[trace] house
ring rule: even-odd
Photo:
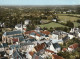
[[[5,33],[2,35],[2,42],[5,43],[12,43],[14,41],[11,39],[15,38],[18,38],[20,40],[18,41],[23,41],[24,40],[24,36],[23,36],[21,31],[11,31],[7,32],[3,32]]]
[[[0,44],[0,52],[4,51],[4,47]]]
[[[58,35],[56,34],[52,34],[52,37],[50,38],[57,40],[59,39]]]
[[[37,26],[35,30],[36,32],[40,32],[40,28],[41,30],[40,26]]]
[[[53,22],[57,22],[57,19],[52,19]]]
[[[50,55],[50,56],[55,53],[54,51],[47,49],[46,48],[45,53],[46,55]]]
[[[13,53],[13,59],[22,59],[22,58],[16,49]]]
[[[46,48],[46,44],[44,43],[40,43],[42,44],[36,44],[38,45],[33,48],[37,51],[35,52],[37,52],[41,50]]]
[[[44,37],[47,41],[48,40],[50,39],[49,36],[49,35],[45,35]]]
[[[80,39],[80,29],[78,28],[71,28],[70,33],[72,33],[75,37],[79,37]]]
[[[44,33],[42,34],[48,35],[51,33],[47,30],[45,30],[41,32]]]
[[[13,54],[13,49],[7,49],[6,52],[9,56]]]
[[[35,38],[36,37],[36,33],[35,32],[31,32],[33,33],[30,33],[30,36]]]
[[[32,59],[44,59],[42,57],[35,54]]]
[[[35,53],[34,51],[31,51],[28,53],[26,55],[26,58],[31,59],[33,59],[33,57]],[[27,55],[28,54],[28,57]]]
[[[62,52],[66,52],[67,50],[67,48],[64,48],[63,47]]]
[[[55,54],[52,54],[52,59],[64,59],[64,58]]]
[[[32,56],[33,56],[35,52],[31,51],[28,53]]]
[[[34,30],[29,31],[25,32],[25,36],[29,37],[30,39],[31,37],[34,38],[39,41],[40,40],[46,37],[44,36],[43,35],[41,32],[37,32]]]
[[[12,40],[12,44],[15,44],[19,42],[19,38],[13,38]]]
[[[63,11],[63,14],[66,14],[66,11]]]
[[[62,39],[64,41],[62,42],[66,42],[69,38],[70,39],[68,35],[66,36]]]
[[[61,49],[60,45],[57,43],[53,43],[55,44],[51,43],[47,48],[48,49],[55,52],[56,53],[58,53]]]
[[[18,24],[16,26],[15,24],[15,29],[18,30],[23,31],[21,32],[26,32],[27,28],[27,26],[26,25]]]
[[[57,40],[59,39],[52,39],[52,38],[49,40],[53,42],[51,43],[56,43],[63,44],[63,40],[61,39]]]
[[[36,34],[36,40],[41,40],[42,39],[40,34]]]
[[[53,31],[51,35],[49,35],[50,37],[50,41],[51,39],[53,43],[56,43],[63,44],[65,38],[67,41],[68,37],[68,34],[67,33],[63,31],[58,31],[60,30],[56,31],[57,30]]]
[[[34,30],[30,30],[32,31],[28,31],[24,33],[24,35],[30,37],[34,37],[35,38],[37,32]]]
[[[1,43],[0,46],[0,51],[6,51],[4,50],[8,49],[8,47],[7,43]]]
[[[1,43],[2,47],[3,50],[1,51],[4,51],[8,49],[8,44],[6,43]]]
[[[28,52],[24,55],[26,55],[26,59],[32,59],[33,55],[33,52],[29,51],[31,52]]]
[[[0,27],[4,27],[5,25],[5,24],[0,22]]]
[[[34,39],[36,38],[30,37],[30,39],[24,41],[28,42],[32,42],[32,43],[38,40]]]
[[[25,20],[24,23],[26,25],[28,25],[30,22],[30,20]]]
[[[78,49],[79,44],[77,43],[75,43],[73,44],[68,47],[68,51],[74,51],[77,47]]]
[[[25,37],[29,36],[29,33],[30,35],[31,31],[28,31],[24,32],[24,34]]]
[[[71,28],[70,33],[79,32],[79,28]]]
[[[6,43],[2,43],[2,44],[4,48],[8,47],[8,44]]]
[[[34,46],[35,45],[31,42],[27,42],[29,43],[26,42],[25,43],[21,43],[20,45],[22,50],[24,50],[28,52],[33,50]]]
[[[20,24],[15,25],[15,29],[18,30],[23,31],[21,32],[26,32],[27,28],[28,23],[29,25],[30,20],[25,20],[24,23],[24,25]]]
[[[25,25],[23,25],[23,32],[26,32],[27,30],[27,26]]]
[[[14,45],[10,45],[9,48],[12,49],[19,49],[20,47],[20,45],[18,44],[12,44]]]
[[[74,33],[74,28],[71,28],[70,33]]]
[[[0,58],[3,58],[5,54],[4,50],[3,52],[2,50],[0,53]]]
[[[22,31],[22,24],[17,24],[16,26],[15,24],[15,29],[18,30]]]
[[[69,39],[73,39],[75,36],[72,34],[68,34]]]
[[[54,51],[48,50],[50,49],[45,49],[43,54],[41,55],[40,55],[43,59],[47,59],[48,57],[52,56],[53,53],[54,55]]]
[[[57,30],[56,32],[56,30],[52,32],[52,34],[54,37],[52,38],[57,39],[58,39],[58,40],[63,38],[68,35],[67,34],[67,33],[63,31]]]
[[[39,32],[42,33],[43,38],[47,40],[49,40],[49,38],[50,32],[46,30],[42,31]]]

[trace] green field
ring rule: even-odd
[[[68,21],[72,21],[72,22],[77,20],[80,19],[80,18],[76,17],[66,16],[58,16],[60,20],[60,21],[64,21],[64,22]]]
[[[73,22],[75,27],[76,27],[80,26],[80,23],[74,22]]]
[[[76,14],[57,14],[57,15],[61,22],[62,21],[64,22],[69,21],[73,21],[71,22],[76,21],[79,19],[80,19],[79,17],[80,15]]]
[[[67,27],[58,23],[52,22],[47,24],[37,25],[40,26],[42,28],[46,27],[46,28],[50,29],[51,26],[52,28],[59,27]]]
[[[78,14],[56,14],[60,20],[61,21],[64,23],[67,23],[65,22],[69,21],[73,22],[75,27],[78,27],[80,24],[76,22],[73,21],[78,21],[76,20],[80,19],[79,17],[80,15]],[[40,26],[42,28],[46,27],[47,28],[49,29],[51,26],[52,28],[59,27],[67,27],[67,26],[59,24],[59,23],[52,22],[47,24],[37,25]],[[44,21],[44,20],[43,19],[43,21]],[[47,20],[46,19],[46,21],[47,21]]]

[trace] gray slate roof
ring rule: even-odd
[[[4,36],[9,35],[20,34],[23,32],[19,31],[8,31],[10,32],[6,32],[2,35],[6,35]]]
[[[60,48],[60,45],[57,43],[53,44],[53,45],[55,49]]]

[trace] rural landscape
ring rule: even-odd
[[[48,5],[46,6],[0,6],[0,58],[3,59],[80,59],[80,5],[52,5]]]

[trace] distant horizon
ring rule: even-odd
[[[38,6],[36,5],[41,6],[53,5],[51,6],[58,5],[80,5],[80,0],[0,0],[0,5],[3,6],[27,6],[29,5],[34,6]]]
[[[39,6],[43,6],[41,7],[46,6],[80,6],[80,5],[0,5],[1,6],[33,6],[31,7]]]

